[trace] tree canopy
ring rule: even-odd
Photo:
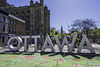
[[[88,35],[89,30],[93,30],[96,26],[96,21],[95,21],[92,19],[86,19],[82,20],[78,19],[72,22],[75,22],[71,25],[72,27],[70,30],[70,32],[76,31],[80,33],[83,32],[83,33]]]

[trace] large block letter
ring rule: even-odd
[[[31,37],[29,36],[22,36],[23,39],[24,37],[24,51],[28,51],[28,48],[29,46],[27,42],[27,39]],[[37,51],[37,39],[40,38],[40,35],[36,35],[38,36],[30,36],[35,39],[35,47],[34,51]]]
[[[29,38],[29,36],[22,36],[23,39],[24,37],[24,51],[28,51],[28,47],[27,38]]]
[[[8,41],[7,43],[8,47],[11,51],[16,51],[20,49],[22,45],[22,43],[23,43],[21,38],[19,37],[11,37]],[[12,41],[14,40],[18,41],[18,43],[17,47],[14,47],[13,43],[14,44]],[[11,42],[12,42],[12,43],[11,44]],[[16,42],[16,44],[17,44],[17,43]]]
[[[90,43],[88,39],[85,34],[82,35],[83,37],[80,44],[77,52],[79,52],[80,53],[82,49],[88,49],[93,53],[95,53],[94,49]],[[84,45],[86,41],[87,46],[84,46]]]
[[[65,36],[61,45],[60,42],[56,34],[55,36],[54,36],[57,44],[60,51],[61,53],[62,51],[65,43],[67,45],[69,52],[72,52],[72,49],[76,40],[77,36],[76,33],[73,37],[72,43],[69,45],[68,41],[66,37]]]
[[[34,51],[37,52],[38,49],[37,48],[38,44],[37,46],[37,39],[40,38],[40,35],[36,35],[38,36],[33,36],[31,37],[35,39],[35,47]]]
[[[72,52],[72,49],[75,44],[77,38],[77,34],[75,34],[74,33],[73,38],[70,49],[69,48],[69,52]]]
[[[69,45],[68,41],[66,37],[64,37],[64,39],[61,45],[57,35],[54,35],[54,37],[58,46],[58,47],[61,53],[62,51],[65,43],[67,46],[69,50]]]
[[[54,52],[55,52],[54,47],[53,49],[53,44],[49,36],[50,35],[46,35],[46,37],[45,41],[41,50],[43,52],[45,48],[51,48],[51,51]],[[48,42],[49,45],[47,45]]]

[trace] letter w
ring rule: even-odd
[[[55,38],[57,44],[60,51],[61,53],[62,51],[65,43],[67,45],[69,52],[72,52],[72,49],[76,40],[77,36],[76,33],[73,37],[73,39],[71,44],[70,46],[66,37],[65,36],[61,45],[57,35],[54,35],[54,39]]]

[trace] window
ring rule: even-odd
[[[22,15],[24,12],[25,11],[21,11]]]
[[[14,25],[16,25],[16,22],[14,22]]]
[[[36,13],[36,8],[35,11]]]
[[[2,39],[2,43],[6,42],[5,41],[5,36],[3,36]]]
[[[35,27],[36,29],[36,24]]]
[[[36,16],[39,17],[39,15]]]
[[[29,9],[27,12],[28,13],[30,13]]]
[[[13,28],[11,28],[11,33],[13,33]]]
[[[12,15],[15,13],[11,12]]]
[[[26,25],[26,29],[27,27],[29,30],[30,26],[31,25]]]
[[[10,21],[9,19],[9,25],[10,23],[11,19]]]
[[[5,25],[3,25],[3,32],[5,32]]]
[[[16,12],[16,14],[19,14],[19,12]]]
[[[14,33],[16,33],[16,30],[14,28]]]
[[[28,19],[27,23],[31,22],[29,21]]]
[[[13,24],[13,21],[11,21],[11,24]]]
[[[24,16],[21,17],[24,18]]]
[[[39,9],[36,11],[39,12]]]
[[[8,33],[10,33],[10,28],[8,28]]]
[[[29,27],[27,27],[26,30],[29,30]]]
[[[37,22],[36,18],[35,20],[35,24]]]
[[[39,20],[36,21],[39,22]]]
[[[3,22],[5,22],[6,18],[5,20],[5,16],[4,15]]]
[[[26,17],[29,18],[29,16]]]

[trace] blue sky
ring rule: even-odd
[[[45,3],[43,4],[46,4],[50,10],[50,15],[51,13],[50,18],[51,26],[56,28],[59,29],[61,28],[61,24],[63,26],[64,30],[64,31],[68,32],[68,24],[70,25],[72,24],[74,20],[79,19],[84,19],[88,18],[93,19],[98,22],[97,25],[97,27],[100,27],[100,0],[44,0]],[[13,4],[18,7],[19,6],[29,5],[30,4],[30,0],[7,0],[8,3]],[[36,1],[40,2],[40,0],[33,0],[35,3]]]

